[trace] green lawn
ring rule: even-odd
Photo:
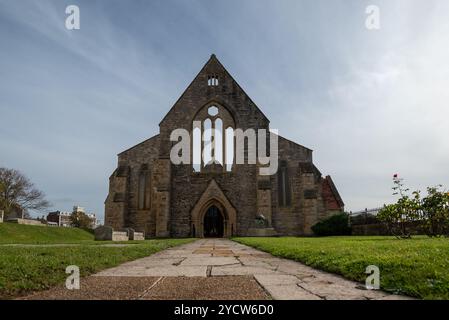
[[[376,265],[380,268],[381,288],[385,290],[399,294],[404,294],[425,299],[449,299],[449,239],[445,238],[437,239],[432,239],[425,237],[418,237],[408,240],[400,240],[390,237],[338,237],[316,238],[302,238],[286,237],[284,238],[234,238],[233,240],[270,253],[276,256],[296,260],[316,268],[342,275],[346,278],[362,282],[366,280],[365,268],[369,265]]]
[[[42,226],[23,225],[12,223],[0,223],[0,244],[23,243],[33,244],[46,243],[79,243],[85,241],[94,241],[94,236],[90,232],[76,228],[66,228]]]
[[[80,267],[81,276],[85,276],[127,261],[147,256],[169,247],[187,243],[194,239],[163,239],[161,240],[148,240],[124,247],[105,247],[97,245],[85,245],[54,247],[22,247],[0,246],[0,299],[6,299],[28,294],[34,291],[47,289],[59,283],[63,283],[68,275],[65,272],[65,268],[70,265],[76,265]]]
[[[194,239],[167,239],[123,242],[131,245],[124,247],[109,247],[100,245],[112,243],[111,241],[94,241],[91,233],[75,228],[69,228],[30,226],[6,223],[1,223],[0,228],[0,299],[6,299],[28,294],[34,291],[47,289],[59,283],[63,283],[68,275],[64,272],[68,265],[76,265],[80,268],[81,276],[85,276],[127,261],[147,256],[169,247],[187,243]]]

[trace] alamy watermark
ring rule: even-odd
[[[370,265],[366,267],[365,273],[369,275],[366,279],[365,284],[367,290],[379,290],[380,288],[380,271],[378,266],[374,265]]]
[[[76,5],[70,5],[66,7],[65,13],[68,14],[68,15],[65,21],[65,25],[66,29],[71,30],[79,30],[80,28],[80,10],[78,6]]]
[[[80,288],[80,271],[78,266],[74,265],[70,265],[65,269],[66,274],[70,274],[66,279],[65,285],[68,290],[79,290]]]
[[[375,5],[370,5],[366,7],[365,12],[367,15],[365,22],[365,27],[369,30],[378,30],[381,28],[380,15],[380,10],[379,6]]]
[[[259,175],[272,175],[276,173],[278,168],[278,130],[274,129],[270,129],[268,133],[266,129],[248,129],[244,131],[241,129],[235,129],[230,137],[227,133],[224,140],[221,130],[213,129],[205,129],[203,133],[198,138],[197,136],[191,137],[191,132],[182,128],[172,130],[169,141],[178,142],[172,146],[170,154],[171,162],[176,165],[183,164],[189,164],[197,165],[215,163],[219,163],[223,165],[241,164],[245,164],[245,140],[247,144],[247,155],[246,160],[247,164],[260,164]],[[201,121],[193,121],[193,128],[201,128]],[[202,146],[199,148],[192,147],[192,143],[198,145]],[[267,142],[269,141],[269,154],[267,154]],[[201,156],[194,156],[192,152],[201,154]],[[232,145],[232,150],[224,146]],[[267,138],[267,133],[269,136],[269,140]]]

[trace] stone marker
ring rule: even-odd
[[[127,231],[114,231],[112,227],[108,226],[99,226],[101,227],[97,227],[94,231],[95,236],[95,240],[103,241],[107,240],[111,241],[127,241],[129,240],[128,233]]]
[[[137,240],[142,241],[140,240],[145,240],[144,233],[142,232],[137,232],[133,229],[131,228],[128,228],[124,229],[128,232],[129,240]]]

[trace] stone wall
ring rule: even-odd
[[[97,228],[94,231],[95,240],[100,241],[128,241],[129,239],[129,235],[130,231],[126,229],[127,230],[121,231],[114,231],[113,227],[107,226],[101,226]]]
[[[206,189],[211,180],[214,178],[226,196],[238,212],[236,231],[236,235],[245,235],[248,229],[252,226],[257,213],[257,165],[244,165],[234,166],[231,172],[218,171],[194,173],[191,165],[172,166],[171,173],[172,174],[170,208],[170,235],[178,237],[185,237],[191,235],[191,210]],[[193,121],[201,110],[208,106],[212,102],[227,110],[232,117],[236,127],[244,130],[251,128],[256,130],[260,128],[268,129],[268,120],[240,87],[215,58],[212,57],[169,112],[160,124],[161,148],[160,157],[168,157],[171,144],[168,137],[174,128],[184,128],[191,131]],[[217,75],[219,80],[219,86],[215,87],[206,85],[209,74]]]
[[[386,228],[383,224],[368,224],[364,225],[354,225],[350,228],[352,228],[352,235],[356,235],[360,236],[361,235],[365,236],[382,235],[388,235],[388,232]]]
[[[155,220],[154,211],[151,210],[152,202],[153,185],[151,177],[154,164],[158,157],[159,142],[158,135],[149,139],[119,154],[118,159],[118,167],[110,178],[110,188],[108,196],[105,202],[105,224],[113,227],[118,230],[125,227],[131,227],[138,231],[147,233],[154,236],[155,234]],[[147,167],[149,177],[146,188],[146,199],[147,207],[143,209],[139,209],[137,203],[138,199],[137,195],[138,183],[138,178],[143,166]]]
[[[291,193],[291,206],[281,206],[278,198],[279,194],[278,186],[279,186],[277,174],[272,176],[272,197],[273,225],[277,232],[283,235],[290,235],[295,236],[311,234],[311,224],[314,224],[322,208],[320,192],[320,187],[318,182],[321,177],[321,173],[315,168],[312,162],[312,150],[279,136],[279,165],[284,160],[287,164],[287,168]]]
[[[41,222],[37,220],[26,219],[16,218],[14,219],[8,219],[7,221],[11,223],[14,223],[26,225],[43,226],[47,226]]]

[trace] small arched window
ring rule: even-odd
[[[218,76],[215,74],[211,75],[209,75],[208,78],[208,86],[218,86],[219,81],[218,80]]]

